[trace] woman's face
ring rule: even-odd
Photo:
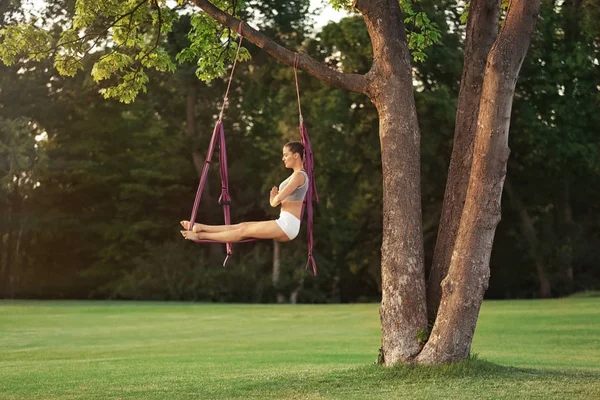
[[[292,152],[289,147],[285,146],[283,148],[283,154],[282,161],[283,161],[286,168],[292,168],[299,158],[299,155]]]

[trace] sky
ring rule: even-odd
[[[314,10],[315,8],[324,4],[327,4],[327,6],[323,11],[317,18],[315,29],[318,30],[329,22],[332,21],[338,22],[339,20],[347,15],[347,13],[343,11],[339,12],[334,10],[329,4],[328,0],[310,0],[311,5],[309,9]]]

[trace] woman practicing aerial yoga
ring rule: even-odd
[[[297,73],[299,58],[298,53],[294,55],[293,65],[298,101],[300,141],[288,142],[283,148],[283,160],[285,167],[293,170],[292,175],[277,187],[272,188],[270,194],[270,204],[274,207],[281,205],[280,217],[276,220],[230,224],[230,209],[231,199],[229,195],[225,134],[222,121],[229,91],[242,42],[242,21],[237,29],[240,36],[238,47],[218,120],[215,126],[197,192],[191,216],[189,221],[180,221],[185,230],[180,232],[185,239],[200,243],[225,243],[227,255],[222,266],[227,266],[233,253],[232,243],[252,241],[262,239],[272,239],[282,242],[291,241],[298,235],[302,218],[305,210],[307,215],[308,253],[307,269],[312,264],[313,275],[318,274],[313,254],[313,201],[319,201],[314,180],[314,158],[307,129],[303,122]],[[207,225],[195,222],[213,153],[218,144],[219,151],[222,190],[218,203],[223,206],[225,225]]]
[[[232,225],[207,225],[195,223],[192,230],[189,230],[189,221],[181,221],[181,225],[186,229],[181,231],[182,236],[189,240],[208,240],[221,243],[236,243],[248,238],[263,239],[272,239],[284,242],[292,240],[298,235],[300,227],[303,203],[309,187],[309,178],[303,168],[304,150],[302,143],[294,141],[286,144],[283,148],[283,155],[282,160],[286,168],[294,170],[292,174],[277,187],[272,188],[270,194],[270,203],[273,208],[281,204],[281,213],[277,220],[253,222],[248,222]]]

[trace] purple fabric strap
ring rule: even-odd
[[[230,208],[231,199],[229,194],[228,177],[227,160],[224,129],[221,121],[218,121],[214,129],[206,159],[197,192],[190,220],[190,226],[189,230],[191,230],[195,221],[200,202],[207,178],[209,168],[212,161],[212,157],[217,143],[219,144],[219,156],[221,180],[221,194],[219,198],[219,202],[223,207],[225,225],[231,225]],[[232,255],[233,251],[231,243],[226,243],[226,250],[228,256]],[[218,243],[212,240],[207,240],[193,240],[198,243]],[[257,239],[245,239],[243,242],[255,241]]]
[[[309,179],[309,187],[303,205],[302,216],[303,218],[305,210],[307,214],[308,249],[308,258],[306,268],[308,269],[309,265],[312,265],[313,275],[317,276],[317,268],[313,253],[313,206],[312,202],[314,201],[318,203],[319,200],[314,177],[314,158],[313,154],[307,129],[303,122],[300,122],[299,128],[302,141],[305,148],[305,157],[304,166]]]
[[[219,198],[219,202],[223,207],[225,225],[231,225],[230,206],[231,198],[229,193],[227,159],[225,135],[222,121],[219,120],[214,128],[204,166],[197,191],[192,212],[190,218],[189,231],[194,225],[208,174],[209,169],[215,149],[216,145],[219,144],[219,158],[221,181],[221,194]],[[301,220],[307,213],[308,235],[308,259],[306,268],[312,265],[313,274],[317,276],[317,270],[316,263],[313,256],[313,208],[312,201],[319,202],[314,177],[314,158],[307,129],[303,122],[301,122],[299,128],[301,140],[305,148],[305,155],[304,166],[309,179],[309,187],[303,205]],[[232,243],[226,243],[227,256],[231,256],[233,252]],[[198,243],[218,243],[214,241],[203,239],[204,240],[193,240]],[[250,238],[241,242],[249,242],[258,240]]]
[[[199,185],[197,191],[188,229],[191,231],[193,228],[199,205],[206,182],[207,177],[210,164],[212,160],[212,155],[213,155],[216,143],[219,138],[218,132],[223,130],[222,121],[218,121],[214,128],[206,158]]]
[[[313,275],[317,276],[317,268],[313,253],[313,201],[319,202],[314,176],[314,158],[307,129],[304,123],[301,107],[299,87],[297,74],[297,70],[299,63],[299,55],[295,52],[294,63],[294,72],[297,95],[299,114],[299,129],[302,143],[305,148],[304,166],[309,180],[309,187],[303,205],[301,219],[303,219],[305,210],[307,213],[308,250],[308,257],[306,269],[312,264]]]

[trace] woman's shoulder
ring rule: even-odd
[[[309,180],[308,175],[305,170],[298,170],[300,171],[296,171],[290,176],[294,179],[298,181],[299,181],[300,185],[298,186],[303,186]]]

